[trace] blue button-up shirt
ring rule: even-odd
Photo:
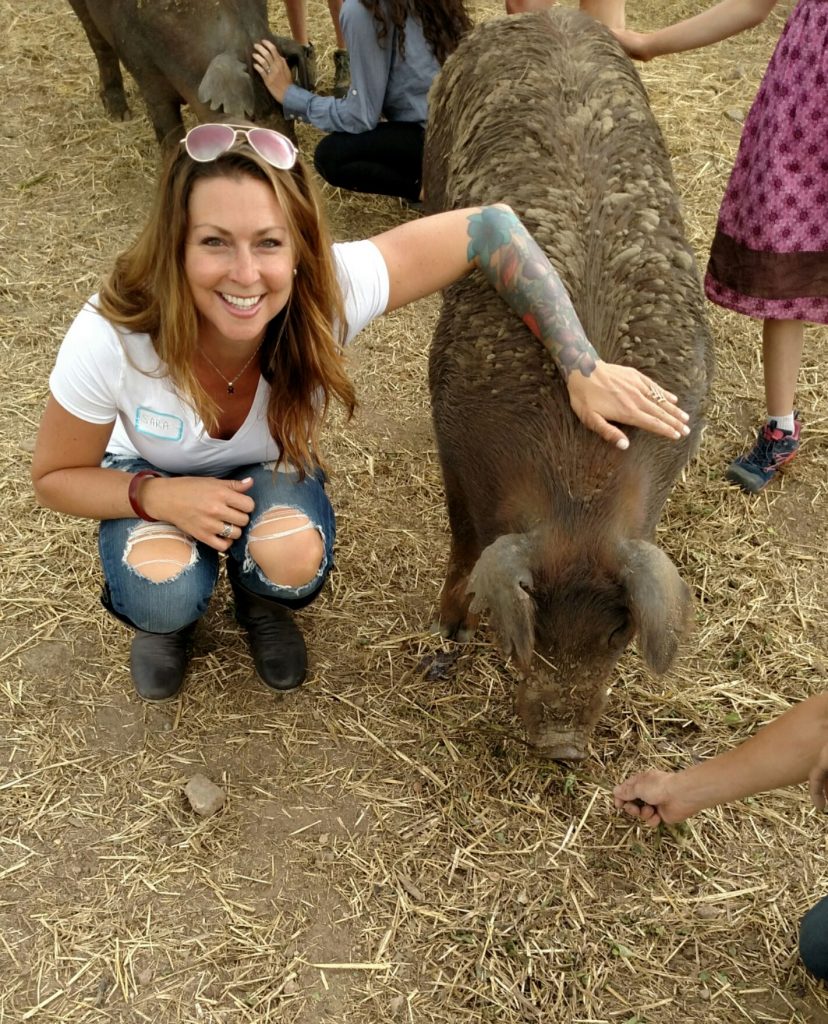
[[[435,55],[426,41],[419,21],[409,17],[405,26],[405,59],[400,59],[397,33],[394,29],[380,42],[377,37],[376,24],[372,14],[357,0],[345,0],[340,13],[340,22],[350,57],[351,85],[347,96],[341,99],[320,96],[294,85],[288,86],[283,103],[285,115],[304,120],[325,131],[359,133],[375,128],[382,116],[388,120],[421,123],[424,127],[427,117],[427,93],[439,68]]]

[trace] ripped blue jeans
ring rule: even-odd
[[[231,582],[255,594],[266,597],[293,609],[304,607],[317,597],[333,564],[333,548],[336,530],[334,513],[324,488],[325,474],[320,470],[300,481],[295,473],[275,472],[271,463],[242,466],[227,475],[227,479],[253,478],[254,484],[246,493],[256,503],[249,524],[227,552],[227,569]],[[218,578],[220,555],[215,549],[194,540],[191,561],[173,579],[155,582],[138,573],[127,561],[134,531],[148,526],[141,518],[102,520],[99,533],[99,550],[105,581],[101,599],[105,608],[126,624],[148,632],[169,633],[181,629],[200,618],[206,610]],[[304,514],[323,539],[325,552],[316,578],[296,588],[275,584],[262,573],[248,552],[249,532],[269,509],[280,506],[297,509]],[[130,473],[156,468],[142,459],[107,455],[101,465]]]

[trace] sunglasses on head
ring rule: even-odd
[[[188,154],[195,162],[210,162],[232,149],[236,143],[239,133],[243,136],[255,152],[270,165],[280,170],[289,170],[295,165],[298,151],[292,141],[277,131],[267,128],[219,123],[204,123],[196,126],[189,130],[181,142]]]

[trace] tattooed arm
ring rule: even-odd
[[[614,423],[623,423],[676,439],[687,434],[686,415],[677,407],[676,398],[634,368],[603,362],[589,342],[557,272],[508,205],[499,205],[444,213],[406,223],[372,239],[382,253],[389,270],[390,290],[388,311],[443,288],[477,268],[552,355],[568,387],[573,410],[585,425],[622,449],[628,446],[627,438]],[[665,399],[657,403],[653,397],[663,394]]]

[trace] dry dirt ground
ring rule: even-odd
[[[525,747],[510,703],[514,680],[484,634],[446,675],[422,676],[420,660],[441,648],[428,631],[446,549],[446,520],[426,401],[425,356],[437,300],[387,318],[361,338],[351,357],[363,408],[355,422],[328,430],[333,496],[339,517],[338,568],[317,606],[302,614],[314,668],[302,690],[281,700],[259,686],[223,589],[202,625],[187,688],[173,706],[145,707],[132,694],[127,667],[129,636],[99,608],[95,526],[36,508],[27,468],[54,354],[68,323],[141,219],[157,162],[154,138],[131,80],[132,122],[110,124],[97,99],[94,60],[67,4],[56,0],[0,0],[2,19],[0,406],[3,513],[0,618],[0,1022],[150,1022],[500,1022],[825,1022],[827,993],[807,978],[795,954],[797,918],[828,886],[825,821],[813,813],[801,788],[702,814],[682,828],[647,835],[611,810],[610,784],[641,766],[678,767],[741,740],[792,702],[826,687],[825,484],[828,462],[823,328],[809,334],[800,398],[807,439],[797,465],[765,496],[751,500],[722,483],[722,469],[755,427],[762,405],[756,324],[710,308],[720,367],[703,451],[674,492],[659,536],[697,596],[697,627],[674,670],[661,680],[646,674],[634,649],[626,654],[586,764],[576,769],[548,762]],[[703,264],[740,126],[789,7],[784,1],[763,27],[713,49],[648,65],[642,72],[671,149],[691,240]],[[335,233],[343,239],[368,235],[408,217],[396,201],[327,192]],[[199,771],[227,790],[225,809],[203,821],[186,806],[182,786]],[[630,22],[644,27],[693,12],[699,4],[630,0]],[[328,86],[333,39],[324,3],[312,0],[311,14]],[[499,3],[479,0],[476,18],[499,15]],[[271,24],[285,27],[281,4],[271,0]],[[299,139],[307,153],[317,136],[306,128]]]

